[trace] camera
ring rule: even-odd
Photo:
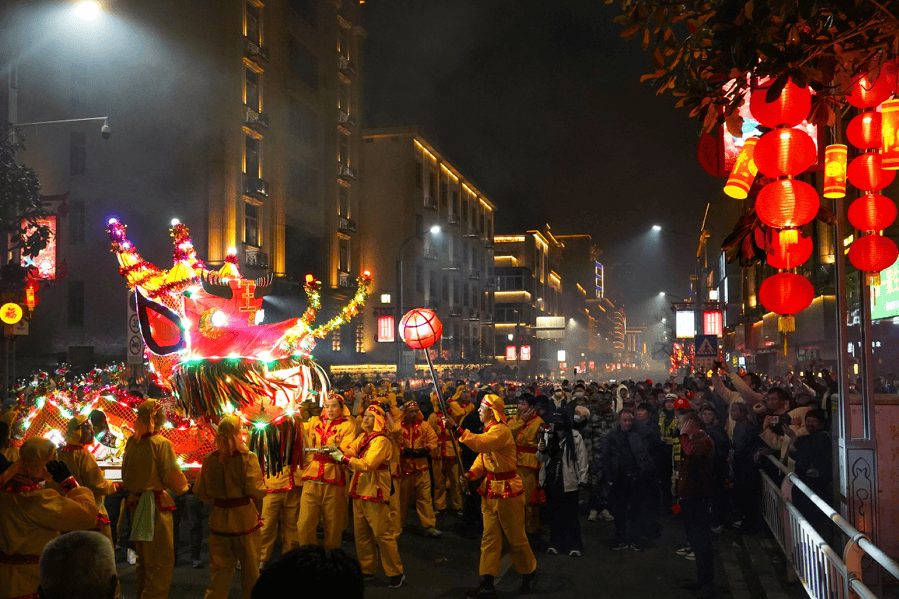
[[[787,413],[777,415],[771,415],[771,421],[770,428],[772,432],[779,436],[784,434],[784,429],[790,426],[791,422],[791,416]]]
[[[101,137],[104,139],[109,139],[111,135],[111,131],[108,122],[108,120],[105,120],[103,125],[101,127]]]
[[[382,409],[384,410],[385,414],[389,414],[390,412],[390,406],[389,402],[385,401],[379,404]]]

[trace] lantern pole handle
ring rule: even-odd
[[[441,393],[440,388],[429,352],[427,348],[423,348],[435,388],[435,392],[437,396],[438,403],[444,415],[449,415],[447,405]],[[455,434],[451,431],[450,437],[453,447],[460,475],[465,474],[465,469],[462,463],[459,448],[457,444]],[[467,495],[471,493],[466,485],[462,490]]]

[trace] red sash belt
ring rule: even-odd
[[[497,480],[509,480],[517,476],[517,472],[513,470],[514,471],[498,472],[486,472],[486,478],[488,481]]]
[[[438,441],[446,442],[452,440],[452,437],[450,435],[440,434],[442,435],[438,435]]]
[[[389,464],[385,463],[383,463],[377,467],[377,470],[389,470]]]
[[[1,551],[0,552],[0,563],[14,565],[36,565],[39,563],[40,555],[11,554],[7,554]]]
[[[537,450],[535,450],[537,449],[532,447],[516,446],[517,452],[520,453],[526,453],[535,454]]]
[[[234,508],[244,506],[249,504],[252,499],[248,496],[242,496],[244,497],[230,498],[214,498],[213,503],[215,507],[224,508]]]
[[[328,455],[316,453],[313,456],[313,461],[325,463],[336,464],[338,463]]]

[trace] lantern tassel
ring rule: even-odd
[[[795,317],[792,315],[783,315],[778,317],[778,330],[781,332],[786,333],[795,331]]]
[[[780,244],[785,246],[789,246],[793,245],[798,244],[799,238],[798,230],[794,228],[786,228],[778,231]]]
[[[788,338],[786,334],[784,336],[784,356],[787,357],[788,355]]]
[[[874,273],[866,273],[866,283],[870,286],[881,286],[881,276],[879,271]]]

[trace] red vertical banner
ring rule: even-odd
[[[394,331],[395,330],[394,323],[394,317],[391,315],[383,315],[378,317],[378,342],[392,342],[395,340]]]
[[[704,311],[704,335],[714,335],[720,338],[723,334],[723,319],[722,312],[717,310]]]
[[[524,361],[531,359],[531,347],[528,345],[523,345],[520,349],[519,358]]]
[[[508,345],[510,346],[506,346],[506,350],[505,354],[506,360],[512,361],[517,359],[516,356],[517,352],[516,351],[516,346],[512,345]]]

